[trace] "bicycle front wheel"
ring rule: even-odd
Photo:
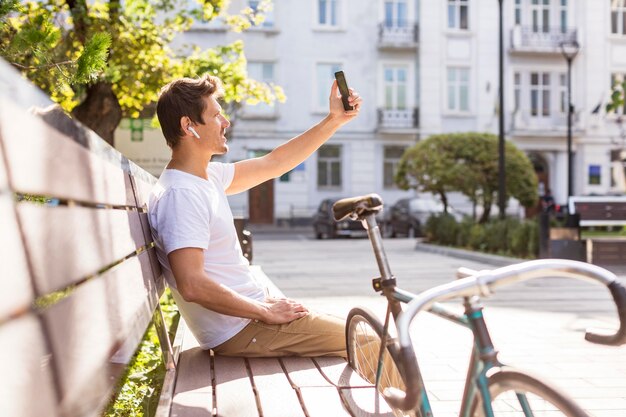
[[[383,324],[369,311],[362,308],[354,308],[349,313],[346,324],[346,338],[349,364],[361,377],[373,384],[375,383],[378,369],[381,343],[383,336]],[[382,358],[378,388],[381,393],[386,387],[391,387],[405,391],[405,385],[399,370],[400,361],[397,346],[388,342]],[[394,414],[398,416],[420,416],[419,412],[403,412],[399,410],[394,410]]]
[[[488,378],[488,383],[491,402],[492,415],[488,414],[485,409],[482,396],[477,392],[472,402],[470,417],[590,417],[576,403],[564,394],[524,372],[508,368],[502,368]]]

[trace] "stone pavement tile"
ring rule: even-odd
[[[621,410],[626,416],[626,399],[622,398],[605,398],[601,399],[577,398],[577,402],[586,410]]]
[[[574,397],[579,398],[591,399],[598,398],[607,398],[626,399],[626,387],[613,387],[604,388],[594,387],[595,388],[583,387],[568,387],[567,390],[568,394]],[[626,417],[626,409],[624,414]],[[553,382],[553,379],[550,380]],[[555,385],[557,384],[555,381]]]
[[[625,415],[625,410],[593,410],[589,412],[592,417],[624,417],[626,414]]]
[[[623,387],[626,391],[626,378],[620,377],[615,378],[601,377],[586,377],[585,375],[585,380],[597,387],[612,387],[616,386],[619,387]]]

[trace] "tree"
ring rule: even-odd
[[[496,199],[498,187],[498,137],[485,133],[463,133],[434,135],[418,143],[407,150],[401,159],[395,181],[403,189],[414,188],[420,191],[429,192],[439,195],[447,212],[448,201],[447,192],[457,191],[467,196],[474,205],[482,204],[483,210],[480,222],[486,222],[489,218],[492,204]],[[537,202],[537,180],[532,164],[525,154],[514,146],[511,142],[507,142],[505,148],[507,197],[514,197],[525,207],[534,206]]]
[[[233,31],[240,31],[261,22],[270,5],[270,0],[264,0],[256,10],[247,8],[234,15],[225,14],[229,0],[198,0],[195,8],[186,0],[3,0],[0,4],[0,54],[46,92],[67,111],[112,144],[114,132],[123,116],[136,117],[150,111],[161,87],[173,79],[183,76],[195,76],[208,72],[219,75],[227,85],[225,101],[233,119],[242,102],[271,102],[284,99],[282,88],[248,79],[246,71],[246,62],[242,41],[205,51],[192,46],[176,51],[170,46],[175,36],[189,29],[195,21],[209,21],[219,15]]]

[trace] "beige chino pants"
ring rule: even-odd
[[[286,324],[274,325],[252,320],[243,330],[227,341],[213,349],[216,354],[226,356],[263,357],[300,356],[305,357],[330,356],[347,357],[345,337],[345,325],[343,320],[331,315],[311,312],[306,316]]]

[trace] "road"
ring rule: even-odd
[[[545,377],[570,394],[594,417],[626,417],[626,345],[618,348],[594,345],[584,341],[584,330],[589,327],[616,328],[617,322],[614,306],[606,289],[579,280],[547,278],[519,284],[502,290],[485,301],[485,316],[502,361]],[[254,233],[254,263],[260,265],[268,276],[289,296],[303,301],[311,307],[344,317],[354,305],[366,305],[381,317],[385,310],[384,299],[372,292],[370,280],[379,274],[368,239],[314,240],[311,232],[303,231],[295,233]],[[457,417],[471,345],[471,335],[466,329],[424,313],[415,320],[411,332],[436,417]],[[493,269],[493,265],[416,251],[413,239],[385,239],[384,243],[392,271],[402,288],[416,292],[450,281],[458,267],[465,266],[474,269]],[[620,268],[616,272],[626,283],[626,268]]]

